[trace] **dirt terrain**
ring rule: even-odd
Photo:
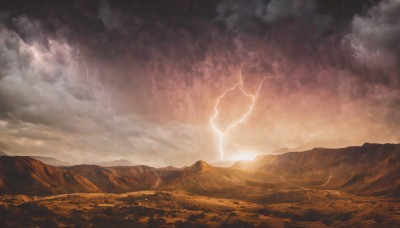
[[[259,204],[239,200],[216,198],[196,195],[182,191],[143,191],[119,194],[91,193],[84,193],[66,194],[42,197],[36,197],[21,195],[0,197],[0,227],[330,227],[400,227],[400,207],[399,200],[373,197],[360,197],[332,190],[305,190],[297,194],[306,195],[306,200],[299,200],[295,202],[282,202]]]

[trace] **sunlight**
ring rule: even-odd
[[[257,155],[256,153],[248,151],[242,151],[244,152],[240,152],[232,156],[232,160],[238,161],[241,160],[254,160]]]

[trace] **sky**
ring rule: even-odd
[[[220,160],[219,136],[212,125],[223,131],[246,115],[244,119],[224,135],[222,144],[224,159],[275,153],[277,149],[303,150],[315,147],[342,147],[370,143],[400,143],[400,0],[340,0],[334,1],[312,0],[242,0],[96,1],[40,1],[2,0],[0,10],[0,150],[12,155],[35,155],[52,157],[75,164],[125,159],[135,163],[156,166],[184,166],[201,159],[210,162]],[[217,98],[241,81],[240,86],[227,92],[217,103]]]

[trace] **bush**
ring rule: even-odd
[[[339,221],[344,222],[350,220],[352,217],[352,213],[350,212],[345,212],[347,213],[342,213],[335,216],[335,220],[341,220]]]
[[[210,221],[220,221],[220,217],[217,216],[213,216],[215,217],[212,217]]]
[[[189,216],[187,220],[190,221],[194,221],[198,219],[202,219],[205,218],[205,214],[203,213],[202,213],[195,215],[193,214]]]
[[[49,219],[44,220],[42,224],[41,223],[41,227],[46,228],[57,228],[58,226],[58,225],[55,220],[51,219],[47,218]]]
[[[109,216],[111,216],[113,213],[113,208],[111,207],[106,207],[103,212],[105,212],[103,213]]]
[[[322,213],[316,210],[312,209],[308,210],[307,211],[304,215],[304,216],[303,220],[306,221],[315,222],[320,220],[326,217],[325,216],[323,213]]]
[[[257,213],[263,215],[270,215],[270,211],[268,209],[264,208],[257,210]]]
[[[147,226],[151,228],[155,227],[159,227],[166,224],[166,220],[162,218],[158,218],[150,217],[150,218],[147,225],[149,225]]]
[[[331,218],[325,218],[321,220],[322,223],[328,226],[331,226],[334,222],[335,221]]]
[[[250,223],[245,221],[239,220],[235,220],[237,221],[226,223],[228,222],[225,222],[219,227],[224,228],[233,228],[231,227],[238,228],[246,228],[253,227],[255,226]]]
[[[21,209],[28,212],[28,213],[37,215],[39,214],[43,214],[50,213],[49,209],[46,206],[40,205],[33,203],[27,202],[29,203],[24,203],[18,206]]]

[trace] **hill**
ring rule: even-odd
[[[229,168],[215,167],[212,166],[203,161],[198,161],[189,167],[183,168],[175,177],[164,183],[162,182],[161,188],[172,189],[177,189],[186,191],[201,195],[229,198],[244,198],[249,199],[252,191],[255,192],[258,187],[262,186],[264,193],[272,189],[276,183],[281,182],[276,178],[272,178],[267,181],[275,183],[273,184],[264,183],[267,179],[265,175],[262,179],[252,173],[247,171]]]
[[[62,161],[58,159],[51,157],[35,156],[28,156],[34,159],[38,160],[46,164],[54,166],[70,166],[71,164],[67,162]]]
[[[57,168],[53,166],[47,165],[37,160],[27,157],[14,157],[2,156],[0,159],[0,194],[16,194],[39,195],[44,195],[79,192],[99,192],[99,189],[88,180],[80,175],[74,172]]]
[[[121,193],[132,191],[151,190],[182,190],[196,194],[213,197],[242,199],[253,202],[290,202],[294,200],[302,200],[308,197],[309,189],[338,190],[356,195],[373,196],[400,197],[400,155],[400,144],[364,144],[363,146],[335,149],[317,148],[302,152],[293,152],[277,155],[258,156],[254,161],[241,161],[228,168],[220,167],[215,167],[203,161],[197,161],[193,165],[182,168],[169,167],[157,168],[142,165],[134,166],[125,166],[105,167],[94,165],[85,165],[54,167],[28,157],[0,157],[0,194],[54,194],[76,192],[88,192]]]
[[[236,169],[214,167],[203,161],[199,161],[188,167],[182,168],[166,167],[168,168],[154,168],[146,166],[118,167],[103,167],[91,165],[83,165],[68,167],[64,168],[80,174],[89,180],[103,192],[112,193],[120,193],[132,191],[158,189],[177,190],[182,190],[197,194],[211,196],[215,196],[227,198],[243,198],[255,201],[278,186],[282,187],[288,184],[283,183],[277,178],[271,177],[266,184],[266,175],[260,178],[250,172]]]
[[[400,144],[369,144],[367,143],[362,146],[358,146],[336,149],[317,148],[302,152],[291,152],[279,155],[260,156],[254,161],[241,161],[234,164],[233,168],[248,170],[255,172],[282,177],[288,182],[303,186],[327,189],[336,189],[360,195],[383,195],[400,197]]]
[[[134,166],[138,164],[136,164],[124,159],[120,159],[120,160],[109,161],[105,161],[94,164],[96,165],[106,167],[124,166]]]
[[[77,166],[65,167],[66,170],[70,170],[74,172],[78,173],[83,176],[89,180],[95,185],[103,192],[114,193],[120,193],[130,191],[136,191],[140,190],[151,189],[156,186],[159,178],[155,168],[144,166],[120,167],[103,167],[95,165],[79,165]]]

